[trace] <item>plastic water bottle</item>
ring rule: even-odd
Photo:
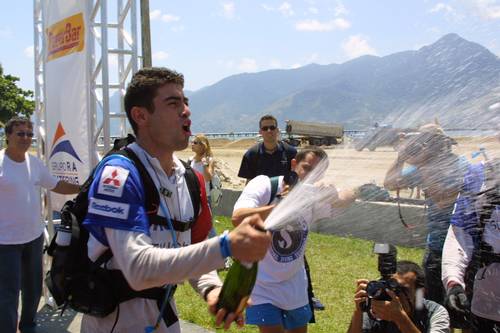
[[[56,233],[56,244],[60,246],[69,246],[71,242],[72,231],[70,226],[61,225],[56,228],[57,235]]]
[[[243,312],[255,284],[258,270],[258,263],[242,263],[235,259],[230,268],[224,281],[217,305],[217,309],[225,308],[228,314],[232,312],[239,314]]]

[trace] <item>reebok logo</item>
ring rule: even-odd
[[[119,207],[111,207],[108,205],[100,205],[94,202],[93,204],[92,202],[92,208],[98,210],[100,210],[106,212],[111,212],[117,214],[123,214],[124,212],[123,208]]]
[[[130,205],[128,204],[97,199],[95,198],[91,198],[89,203],[89,207],[88,212],[97,215],[122,219],[127,219],[129,211]]]

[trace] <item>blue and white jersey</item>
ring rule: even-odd
[[[89,209],[83,224],[94,238],[104,246],[108,246],[103,228],[109,228],[142,233],[150,237],[154,246],[165,248],[174,247],[172,233],[168,226],[150,223],[148,216],[151,212],[145,212],[145,201],[144,184],[137,169],[132,161],[125,157],[117,155],[104,162],[96,172],[93,182],[89,190]],[[158,160],[145,152],[141,147],[134,143],[129,147],[139,158],[149,174],[157,189],[163,188],[163,192],[168,192],[169,196],[159,195],[165,209],[158,207],[156,214],[161,217],[165,218],[167,213],[171,219],[188,222],[193,220],[194,212],[186,181],[184,177],[185,169],[180,160],[174,157],[175,168],[173,173],[170,177],[164,172]],[[175,232],[177,247],[191,245],[191,229],[183,232]]]
[[[139,174],[133,162],[125,157],[117,155],[103,164],[97,171],[95,175],[94,180],[89,190],[89,205],[88,212],[83,224],[96,239],[104,245],[108,245],[104,232],[104,228],[110,228],[144,233],[150,236],[149,229],[149,225],[144,205],[145,199],[143,184]]]
[[[481,163],[470,166],[464,178],[464,190],[460,194],[456,202],[451,222],[452,225],[461,228],[469,234],[472,238],[475,246],[477,246],[479,241],[477,230],[479,223],[479,213],[482,208],[483,202],[480,198],[476,198],[478,192],[486,189],[485,165]],[[496,253],[500,253],[500,208],[496,206],[491,220],[486,223],[483,234],[484,240],[493,247]]]
[[[475,231],[478,224],[478,218],[476,208],[476,195],[481,189],[485,180],[484,163],[480,163],[478,164],[470,165],[464,177],[464,183],[463,190],[459,195],[455,204],[452,217],[450,223],[454,226],[461,228],[468,233],[472,238],[475,246],[477,246],[479,240]]]

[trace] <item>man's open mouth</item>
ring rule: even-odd
[[[190,135],[191,134],[190,125],[191,127],[191,122],[192,121],[188,120],[183,124],[182,129]]]

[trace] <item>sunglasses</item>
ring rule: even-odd
[[[21,132],[16,132],[16,135],[19,137],[27,137],[31,138],[35,135],[34,134],[33,132],[29,132],[19,131]]]
[[[199,141],[192,141],[192,144],[197,145],[202,143]]]
[[[261,129],[263,131],[274,131],[277,127],[273,125],[269,126],[262,126]]]

